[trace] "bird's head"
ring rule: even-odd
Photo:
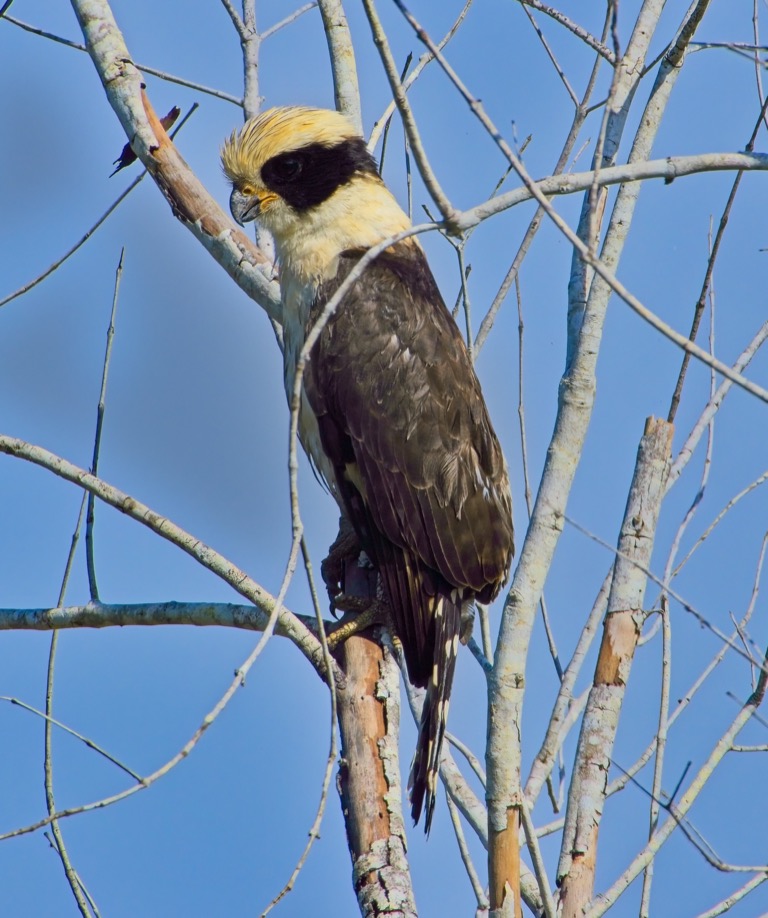
[[[250,120],[238,131],[233,132],[222,148],[221,158],[225,174],[233,186],[229,204],[234,218],[241,224],[257,219],[278,236],[281,228],[327,200],[340,188],[360,176],[378,176],[376,164],[362,139],[344,116],[334,111],[301,107],[271,108]]]
[[[306,262],[311,250],[315,259],[330,261],[344,249],[370,246],[408,227],[409,221],[379,178],[376,164],[363,139],[344,116],[334,111],[301,107],[271,108],[248,122],[225,141],[221,153],[223,171],[233,186],[229,204],[233,216],[240,225],[255,219],[274,236],[281,258],[295,263]]]

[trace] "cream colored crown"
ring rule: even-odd
[[[274,156],[317,143],[332,146],[359,135],[347,118],[336,111],[298,106],[272,108],[251,119],[238,131],[234,131],[224,144],[221,153],[222,166],[229,181],[235,184],[253,180],[260,172],[262,166]]]

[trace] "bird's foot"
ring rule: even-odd
[[[375,599],[369,599],[341,594],[335,598],[335,607],[345,613],[338,625],[327,636],[328,645],[333,652],[338,646],[352,636],[359,633],[375,624],[388,624],[389,620],[388,609],[385,603]]]
[[[360,556],[361,548],[357,535],[345,516],[341,516],[339,523],[339,532],[334,542],[329,549],[328,555],[321,564],[321,574],[329,597],[331,612],[335,615],[336,609],[347,611],[338,604],[338,597],[344,594],[345,580],[345,567]]]

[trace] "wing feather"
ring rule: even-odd
[[[396,253],[381,255],[357,282],[326,327],[312,355],[307,391],[319,422],[329,411],[346,431],[359,464],[376,473],[378,487],[385,478],[388,487],[371,489],[367,498],[382,530],[395,543],[406,545],[426,563],[435,566],[448,581],[480,593],[493,584],[499,586],[509,566],[512,549],[512,529],[508,482],[503,457],[486,409],[479,384],[460,335],[441,298],[423,253],[418,247],[401,245]],[[322,287],[316,300],[320,309],[358,260],[359,252],[342,255],[336,278]],[[403,492],[417,491],[421,523],[410,518],[403,524]]]

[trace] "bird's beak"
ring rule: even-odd
[[[247,195],[235,188],[232,192],[230,198],[230,210],[233,217],[238,224],[242,226],[258,217],[261,206],[261,199],[256,195]]]

